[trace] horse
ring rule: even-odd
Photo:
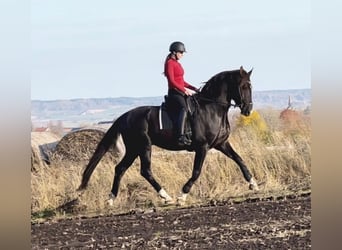
[[[219,151],[236,162],[240,169],[251,190],[259,190],[258,185],[240,156],[235,151],[228,140],[230,132],[230,127],[228,119],[228,111],[231,106],[239,107],[242,115],[249,116],[253,107],[252,96],[252,87],[250,78],[253,68],[248,73],[241,65],[240,69],[221,72],[213,76],[194,94],[191,97],[195,99],[197,104],[193,116],[191,145],[179,145],[175,137],[166,136],[160,131],[158,120],[159,106],[142,106],[131,109],[117,118],[98,144],[96,149],[83,172],[82,179],[78,191],[84,190],[87,186],[90,178],[95,168],[103,156],[116,141],[120,134],[126,149],[124,156],[115,168],[114,178],[111,191],[109,195],[108,203],[112,205],[118,193],[121,178],[137,157],[140,157],[140,174],[151,184],[154,189],[165,202],[171,204],[176,202],[155,179],[152,174],[151,167],[151,155],[152,145],[168,150],[176,151],[183,150],[187,150],[191,152],[195,152],[192,175],[184,185],[179,196],[176,199],[179,204],[184,204],[191,188],[200,175],[203,164],[208,151],[213,148]]]

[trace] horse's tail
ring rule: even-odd
[[[117,119],[105,134],[104,136],[98,144],[96,149],[94,153],[84,171],[82,176],[82,180],[80,185],[78,189],[78,191],[80,191],[86,188],[90,178],[94,170],[101,159],[104,155],[109,149],[117,140],[120,134],[119,127],[119,119]]]

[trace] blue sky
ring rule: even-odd
[[[224,70],[233,70],[242,66],[247,70],[253,68],[252,81],[255,90],[272,90],[311,88],[310,55],[311,38],[310,27],[310,1],[304,0],[300,1],[288,0],[284,1],[261,0],[257,1],[249,0],[233,1],[221,0],[207,1],[193,0],[181,1],[135,0],[117,1],[105,0],[101,1],[79,0],[31,0],[31,39],[32,45],[31,100],[46,100],[84,98],[163,96],[167,91],[166,79],[162,74],[164,60],[171,42],[177,40],[184,41],[188,52],[181,61],[184,68],[186,81],[198,87],[213,75]]]

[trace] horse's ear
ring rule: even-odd
[[[246,72],[243,68],[243,66],[240,66],[240,75],[242,76],[246,75]]]
[[[249,76],[250,76],[253,70],[253,68],[247,73],[248,75]]]

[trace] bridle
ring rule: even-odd
[[[202,100],[213,103],[223,106],[227,107],[228,108],[232,106],[232,107],[237,108],[237,107],[242,108],[242,105],[252,105],[253,103],[254,102],[244,103],[241,92],[240,87],[238,89],[240,97],[241,102],[240,104],[236,104],[234,100],[234,103],[222,102],[217,101],[206,97],[204,97],[200,95],[196,95],[195,101],[197,97],[199,99]],[[249,81],[247,81],[245,82],[249,84],[249,86],[251,86],[251,82]]]
[[[242,104],[249,105],[253,105],[253,102],[245,103],[243,99],[243,94],[242,96],[241,91],[240,87],[238,88],[241,102],[238,106],[238,107],[242,108]],[[249,88],[252,88],[251,81],[249,80],[244,83],[249,85]]]

